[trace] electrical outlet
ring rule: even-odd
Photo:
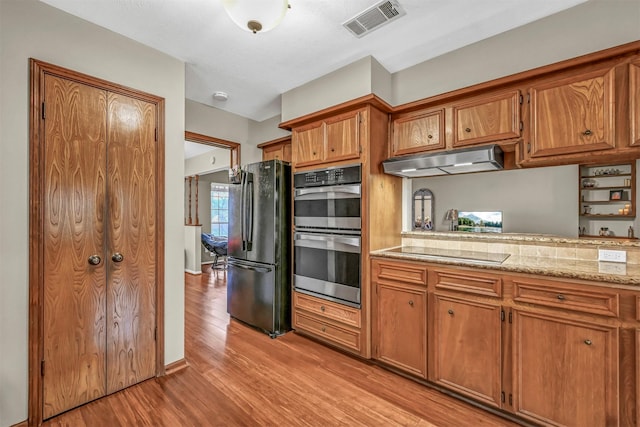
[[[600,249],[598,252],[599,257],[598,258],[599,261],[626,263],[626,251],[608,250]]]

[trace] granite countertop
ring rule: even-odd
[[[424,247],[400,246],[370,252],[372,256],[459,266],[472,267],[502,271],[533,274],[563,278],[580,279],[620,285],[640,285],[640,265],[554,258],[523,256],[503,253],[499,254],[483,252],[446,250]],[[500,263],[500,257],[504,259]]]

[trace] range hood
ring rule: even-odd
[[[409,178],[488,171],[499,170],[503,169],[503,150],[497,145],[489,145],[487,146],[477,147],[433,153],[423,153],[415,155],[391,158],[382,162],[385,173]]]

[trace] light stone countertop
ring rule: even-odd
[[[525,273],[552,277],[587,280],[615,286],[632,287],[640,285],[640,242],[624,240],[574,239],[545,235],[521,234],[477,234],[454,232],[402,232],[402,246],[372,251],[372,256],[447,265],[468,267],[516,273]],[[501,263],[476,262],[472,260],[456,257],[456,250],[466,253],[477,253],[509,254],[508,258]],[[627,263],[597,262],[597,253],[600,248],[623,250],[627,252]],[[449,251],[451,256],[437,256]],[[434,253],[435,256],[424,255]],[[403,248],[405,252],[398,252]]]

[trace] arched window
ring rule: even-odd
[[[434,226],[433,222],[434,214],[434,194],[429,190],[424,188],[418,190],[413,193],[412,213],[413,229],[416,230],[433,230]]]

